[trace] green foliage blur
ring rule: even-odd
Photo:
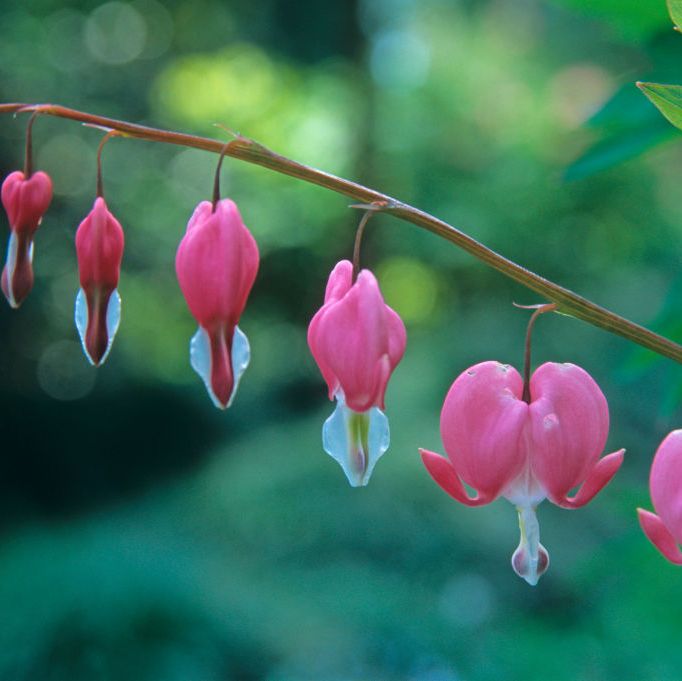
[[[439,409],[450,382],[472,363],[494,358],[520,366],[527,313],[511,306],[542,301],[431,234],[383,215],[369,223],[362,258],[408,326],[408,352],[389,385],[387,404],[393,443],[365,489],[350,489],[339,466],[321,450],[321,425],[333,408],[306,344],[306,324],[321,303],[328,271],[351,252],[358,216],[343,197],[232,159],[224,162],[223,194],[236,200],[262,251],[260,274],[240,325],[250,338],[253,356],[232,409],[218,413],[188,362],[188,342],[195,329],[174,277],[174,253],[195,203],[209,197],[216,158],[208,153],[116,138],[104,150],[104,182],[109,206],[126,229],[122,325],[108,361],[99,371],[86,364],[72,320],[78,283],[72,237],[94,201],[97,131],[65,120],[39,118],[34,127],[36,165],[54,178],[55,200],[36,237],[34,290],[19,312],[0,305],[0,424],[3,446],[0,462],[0,680],[5,681],[585,681],[680,681],[682,576],[653,549],[637,526],[635,506],[651,508],[646,482],[657,442],[681,422],[682,372],[672,363],[571,318],[545,315],[536,326],[534,360],[576,362],[592,373],[610,401],[610,450],[627,447],[626,464],[613,482],[585,509],[565,512],[545,502],[539,510],[543,542],[551,554],[551,568],[535,589],[515,577],[508,562],[519,538],[514,509],[503,499],[479,510],[460,507],[433,484],[419,462],[418,445],[440,451]],[[673,33],[663,0],[223,0],[10,1],[0,4],[0,101],[53,102],[113,117],[223,138],[221,123],[293,158],[375,187],[449,221],[509,258],[663,334],[682,339],[681,212],[682,143],[633,83],[666,69],[672,83],[682,80],[682,37]],[[0,118],[0,174],[21,168],[26,116]]]

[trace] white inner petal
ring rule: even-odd
[[[388,420],[384,413],[376,406],[365,412],[355,412],[346,406],[343,394],[340,390],[336,395],[337,405],[331,416],[325,421],[322,432],[324,450],[340,464],[350,484],[355,487],[367,485],[377,462],[389,447],[390,433]]]
[[[224,407],[213,391],[211,383],[211,352],[209,334],[204,328],[200,327],[190,341],[190,365],[202,379],[212,401],[216,407],[223,409]],[[231,406],[236,394],[240,380],[250,361],[250,348],[247,336],[236,326],[232,343],[231,357],[233,376],[233,387],[227,407]]]
[[[110,296],[106,311],[107,347],[100,361],[100,365],[105,361],[111,349],[115,335],[120,325],[121,313],[121,299],[116,288]],[[85,293],[81,287],[76,297],[74,318],[81,342],[83,350],[89,362],[95,367],[95,363],[91,357],[86,346],[86,336],[88,324],[88,312],[87,299]]]
[[[250,360],[250,347],[247,336],[241,330],[238,326],[236,326],[232,343],[231,357],[234,380],[232,392],[227,406],[230,407],[236,395],[238,386],[242,376],[249,364]]]
[[[17,253],[17,237],[14,231],[11,231],[9,239],[6,261],[7,283],[8,292],[10,300],[9,300],[11,307],[15,308],[17,307],[12,285],[13,275],[16,267]],[[32,255],[32,248],[30,253]]]
[[[82,288],[78,292],[75,303],[75,322],[79,335],[84,353],[91,364],[94,364],[88,352],[85,341],[87,328],[88,316],[87,303],[85,294]]]

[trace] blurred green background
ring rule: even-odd
[[[321,449],[321,424],[333,408],[305,343],[306,324],[322,300],[327,274],[338,259],[350,256],[357,218],[344,197],[228,158],[224,164],[223,193],[236,200],[262,251],[261,269],[241,326],[252,341],[252,360],[233,408],[223,414],[214,409],[187,358],[194,326],[174,278],[174,253],[195,203],[210,196],[214,155],[122,138],[109,143],[103,156],[108,204],[126,229],[122,325],[107,364],[95,372],[83,358],[72,319],[77,280],[73,234],[94,200],[97,132],[69,121],[41,118],[34,127],[36,164],[54,177],[55,200],[36,237],[36,288],[18,313],[0,305],[0,508],[0,678],[4,681],[317,681],[680,680],[682,575],[655,551],[638,528],[634,508],[650,505],[646,483],[651,456],[664,434],[681,424],[682,371],[672,363],[569,317],[544,317],[536,327],[534,360],[578,362],[593,375],[609,399],[612,421],[609,449],[628,448],[622,472],[587,508],[571,513],[543,503],[538,516],[553,565],[534,590],[514,575],[508,561],[518,541],[515,511],[504,499],[478,510],[458,506],[437,488],[420,465],[417,446],[443,451],[437,429],[441,402],[452,379],[471,364],[491,358],[520,365],[527,314],[510,303],[539,303],[537,297],[424,231],[381,215],[369,225],[362,260],[377,273],[387,302],[401,313],[408,329],[408,349],[389,386],[387,404],[393,442],[366,489],[349,489],[341,470]],[[221,137],[213,123],[228,125],[282,153],[385,191],[449,221],[508,257],[678,341],[682,337],[681,210],[682,147],[675,133],[632,85],[636,79],[682,82],[682,38],[673,33],[663,0],[228,0],[76,2],[34,1],[0,4],[0,101],[52,102],[140,122]],[[0,172],[21,168],[25,117],[0,119]]]

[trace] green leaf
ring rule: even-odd
[[[556,4],[568,6],[582,13],[598,17],[615,27],[623,36],[640,42],[653,36],[658,31],[669,25],[663,1],[659,0],[551,0]],[[670,3],[681,5],[680,0],[670,0]]]
[[[676,127],[682,130],[682,86],[678,85],[668,85],[652,83],[646,83],[638,82],[637,85],[640,89],[659,110],[663,115],[669,121]]]
[[[564,181],[570,181],[579,180],[616,166],[644,152],[675,134],[671,128],[659,117],[660,124],[656,123],[623,131],[599,141],[588,149],[585,153],[567,167],[564,172]]]
[[[667,0],[668,9],[671,17],[675,25],[679,31],[682,26],[682,0]]]

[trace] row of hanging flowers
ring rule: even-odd
[[[509,365],[487,360],[465,370],[455,379],[446,396],[439,421],[446,456],[420,449],[424,466],[436,483],[455,500],[470,507],[486,504],[502,496],[517,507],[521,538],[511,560],[515,573],[535,585],[549,565],[549,554],[541,543],[536,508],[544,499],[569,510],[588,504],[609,482],[622,464],[624,449],[601,457],[610,431],[607,400],[590,374],[576,365],[547,362],[531,373],[531,333],[536,317],[557,307],[553,304],[537,306],[529,321],[523,375]],[[389,422],[383,410],[387,383],[406,351],[406,329],[398,314],[384,302],[377,279],[369,269],[359,269],[359,252],[363,229],[375,206],[368,205],[358,228],[353,260],[340,260],[329,275],[323,303],[308,327],[308,344],[336,407],[322,428],[323,449],[340,464],[351,486],[366,486],[378,460],[389,447]],[[259,250],[234,201],[220,197],[220,170],[226,147],[218,160],[212,198],[197,205],[177,250],[175,265],[180,289],[199,328],[190,342],[190,364],[203,381],[213,403],[224,410],[233,403],[240,380],[251,359],[248,339],[238,325],[259,268]],[[124,231],[104,199],[101,158],[104,144],[116,131],[110,130],[103,138],[97,151],[97,189],[93,208],[78,227],[75,239],[80,285],[75,304],[75,322],[87,360],[97,367],[107,359],[121,318],[121,301],[117,290],[124,247]],[[52,181],[45,172],[32,169],[32,132],[36,111],[28,121],[24,170],[11,173],[2,184],[1,198],[11,226],[7,254],[0,284],[7,301],[15,309],[26,299],[33,285],[34,236],[52,200]],[[645,534],[669,561],[682,563],[682,429],[668,434],[654,457],[649,485],[656,514],[639,508],[638,514]],[[463,484],[475,490],[471,496]]]

